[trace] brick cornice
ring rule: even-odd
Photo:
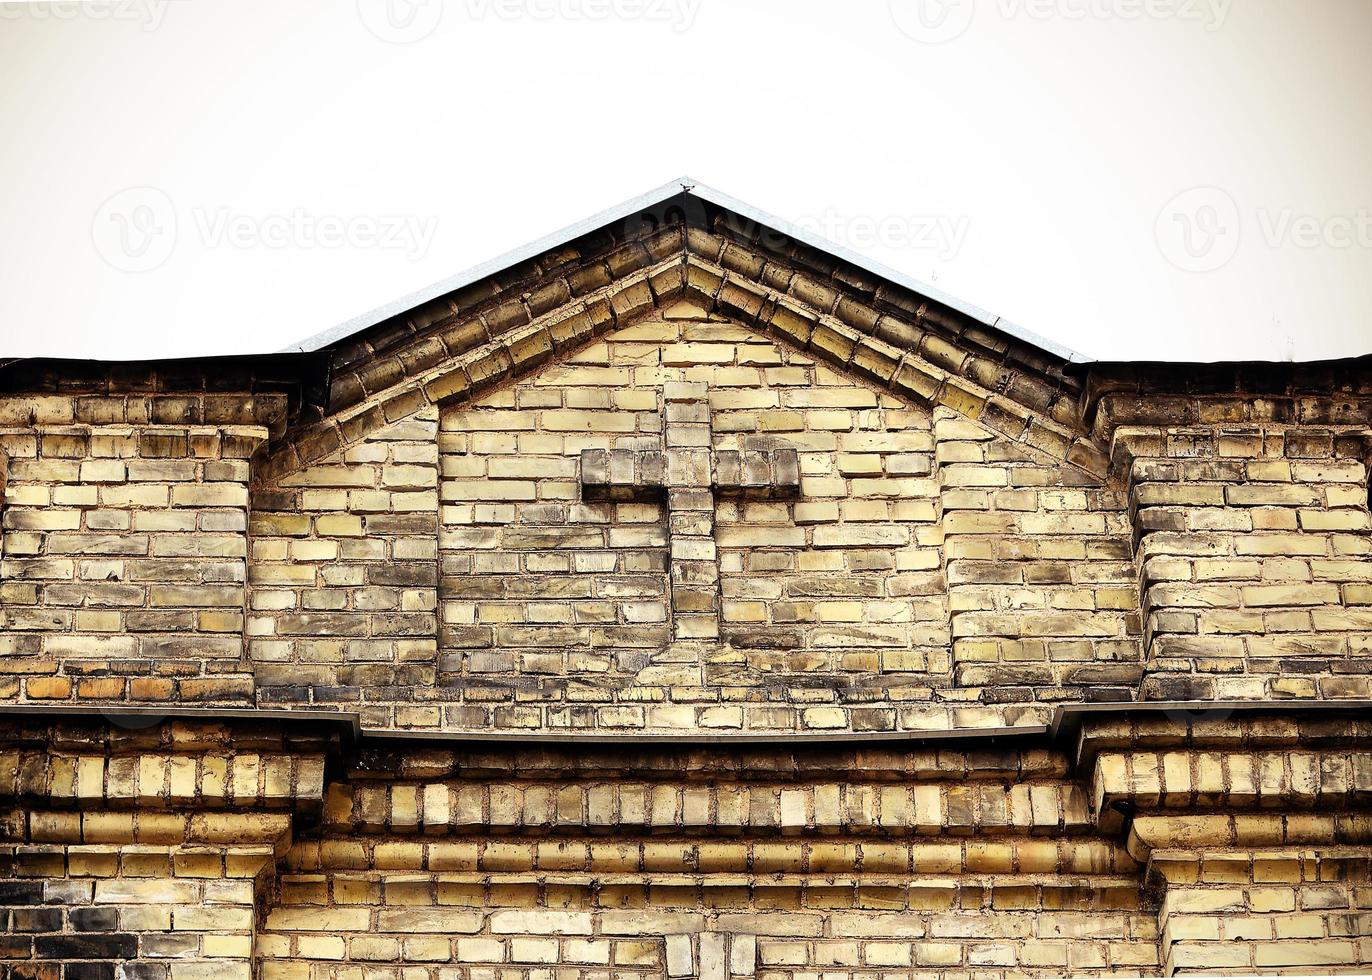
[[[626,242],[608,233],[583,246],[557,249],[524,265],[425,304],[339,344],[332,351],[328,396],[312,422],[307,411],[272,451],[262,475],[276,478],[356,442],[377,427],[404,419],[428,405],[461,402],[523,375],[605,333],[684,298],[922,405],[944,405],[1010,438],[1099,476],[1105,472],[1105,457],[1076,419],[1080,384],[1061,361],[959,314],[773,235],[766,237],[720,215],[711,227],[660,227]]]

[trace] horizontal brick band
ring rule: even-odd
[[[44,800],[54,805],[100,803],[115,808],[161,809],[179,806],[261,808],[316,808],[323,794],[324,756],[317,755],[237,753],[231,756],[183,754],[144,754],[109,756],[64,756],[41,752],[0,752],[0,799]]]
[[[340,871],[391,870],[500,873],[582,872],[605,875],[664,874],[770,875],[784,873],[826,875],[1026,875],[1036,882],[1044,875],[1127,875],[1138,872],[1138,865],[1119,845],[1098,839],[1064,839],[1059,841],[1019,838],[950,842],[927,838],[913,841],[843,840],[698,841],[685,838],[608,841],[602,838],[542,840],[460,838],[452,840],[399,839],[377,836],[297,842],[287,857],[287,865],[297,871]],[[945,881],[941,887],[950,887],[957,882]]]
[[[1251,753],[1214,751],[1103,753],[1096,757],[1094,792],[1095,807],[1098,812],[1120,801],[1141,808],[1206,806],[1226,809],[1281,808],[1310,809],[1341,809],[1372,804],[1372,752],[1289,752]]]
[[[342,830],[442,833],[450,830],[547,831],[569,828],[676,830],[697,833],[799,833],[804,831],[897,834],[1056,832],[1083,833],[1092,827],[1085,792],[1076,785],[1020,784],[1009,787],[993,784],[907,786],[900,784],[723,785],[527,783],[459,783],[331,785],[324,815],[326,828]]]

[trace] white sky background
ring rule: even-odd
[[[680,176],[684,173],[1096,359],[1307,359],[1372,354],[1372,6],[1367,0],[258,0],[121,0],[108,4],[0,4],[0,355],[126,358],[275,351]]]

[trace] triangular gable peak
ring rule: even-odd
[[[739,322],[922,405],[947,407],[1017,441],[1100,476],[1108,462],[1079,419],[1081,386],[1066,358],[990,327],[975,315],[900,285],[726,207],[683,191],[329,344],[322,352],[331,359],[327,398],[310,408],[262,467],[264,477],[276,477],[356,443],[369,432],[431,406],[465,402],[615,329],[682,300]]]

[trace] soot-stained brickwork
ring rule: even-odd
[[[38,980],[608,980],[687,977],[780,980],[1362,971],[1372,964],[1372,575],[1368,506],[1372,365],[1124,365],[1076,363],[686,192],[308,353],[186,362],[16,361],[0,367],[0,976]]]

